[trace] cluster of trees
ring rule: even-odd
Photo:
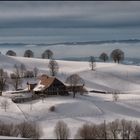
[[[110,58],[116,63],[121,63],[119,62],[124,60],[124,52],[123,51],[119,49],[116,49],[112,51],[110,55]],[[105,62],[109,60],[109,55],[108,57],[107,53],[104,52],[100,54],[99,59]],[[91,69],[94,70],[94,68],[96,65],[95,64],[95,60],[94,56],[90,56],[89,61],[90,61]]]
[[[7,72],[2,69],[0,69],[0,91],[2,91],[8,88],[8,82],[13,85],[14,89],[17,90],[18,88],[22,83],[22,79],[24,78],[28,78],[37,77],[39,71],[38,68],[34,67],[34,69],[32,70],[27,70],[24,64],[20,64],[20,65],[15,64],[14,67],[13,73],[10,74],[10,77],[7,73]]]
[[[124,53],[123,51],[119,49],[116,49],[112,51],[110,55],[110,57],[116,64],[116,62],[119,63],[124,60]],[[52,59],[53,57],[53,52],[50,50],[48,49],[44,51],[41,55],[42,58],[45,59]],[[107,53],[104,52],[100,54],[99,59],[105,62],[109,59],[109,55],[108,57]],[[34,57],[34,54],[32,50],[25,50],[24,55],[24,57]],[[12,51],[13,50],[9,50],[5,53],[7,54],[5,55],[16,56],[16,52]],[[89,61],[94,62],[95,60],[96,59],[92,56],[91,56]],[[92,69],[94,69],[93,64],[91,64]]]
[[[123,51],[119,49],[116,49],[112,51],[110,55],[110,58],[116,63],[121,63],[119,62],[124,60],[124,52]],[[93,71],[94,70],[95,72],[96,62],[95,57],[94,56],[90,56],[89,58],[89,62],[91,70]],[[104,52],[100,54],[99,59],[105,62],[109,60],[109,56]]]
[[[45,59],[49,59],[53,58],[53,52],[52,51],[48,49],[49,50],[45,50],[41,55],[42,58]],[[24,55],[24,57],[30,57],[28,58],[34,57],[34,52],[31,50],[25,50]],[[6,53],[6,55],[12,56],[16,56],[16,52],[15,52],[12,50],[8,50]]]
[[[38,124],[34,122],[25,122],[25,121],[21,123],[16,125],[17,124],[8,124],[1,121],[0,122],[0,135],[3,136],[8,136],[19,137],[19,136],[23,138],[31,138],[36,139],[40,138],[40,137],[42,133],[42,131]]]
[[[106,121],[100,124],[93,124],[95,123],[89,124],[83,124],[83,126],[79,128],[75,136],[76,139],[140,139],[140,123],[139,123],[136,121],[129,121],[124,119],[118,120],[120,119],[117,119],[111,122],[106,123]],[[58,121],[56,125],[54,131],[54,133],[57,139],[68,139],[70,136],[70,130],[66,123],[63,121]]]

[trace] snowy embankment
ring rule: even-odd
[[[112,102],[112,94],[104,94],[90,93],[87,95],[82,96],[77,94],[74,100],[71,96],[61,97],[63,96],[57,96],[49,97],[42,101],[41,99],[36,100],[29,102],[18,104],[13,103],[9,98],[10,105],[6,112],[0,106],[0,120],[8,122],[12,122],[16,123],[24,120],[29,121],[29,120],[38,122],[43,130],[43,134],[40,138],[55,138],[53,131],[56,124],[59,120],[65,121],[68,125],[71,131],[71,137],[69,138],[74,138],[77,130],[83,123],[100,123],[104,121],[104,120],[109,121],[119,118],[119,119],[123,118],[131,120],[136,120],[140,121],[139,117],[140,115],[140,66],[134,66],[118,64],[110,63],[96,63],[96,71],[91,71],[89,67],[89,62],[62,61],[58,60],[59,68],[58,78],[64,82],[68,75],[75,73],[79,74],[85,81],[85,86],[90,90],[98,90],[110,92],[113,91],[119,91],[126,94],[120,94],[119,97],[118,102]],[[15,57],[11,57],[0,55],[0,67],[4,69],[10,73],[13,71],[13,64],[19,64],[24,63],[27,69],[32,69],[36,67],[40,70],[40,74],[45,73],[49,75],[48,60],[31,58]],[[50,112],[49,109],[51,106],[55,106],[56,110],[54,112]],[[9,96],[5,96],[11,93],[5,92],[4,96],[0,97],[1,100]]]

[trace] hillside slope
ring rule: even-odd
[[[65,81],[68,75],[72,74],[73,73],[77,73],[84,79],[86,83],[86,87],[92,90],[92,89],[97,90],[107,91],[109,92],[114,91],[129,92],[131,93],[140,91],[140,67],[138,66],[127,65],[110,63],[102,63],[100,62],[96,63],[96,71],[91,71],[89,67],[89,63],[88,62],[84,62],[68,61],[57,60],[57,61],[59,65],[59,72],[57,76],[63,81]],[[48,62],[50,61],[45,59],[30,58],[20,57],[16,57],[6,56],[1,54],[0,57],[0,68],[4,69],[10,73],[14,70],[13,69],[14,64],[21,64],[21,63],[25,64],[26,68],[32,70],[36,66],[39,70],[40,74],[45,73],[49,75]]]

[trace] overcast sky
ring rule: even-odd
[[[55,42],[78,41],[88,41],[101,40],[124,39],[134,39],[132,38],[140,39],[140,2],[138,1],[132,2],[134,1],[114,1],[110,2],[104,1],[76,1],[78,2],[70,1],[68,2],[64,1],[60,1],[56,2],[52,1],[40,1],[42,2],[36,1],[29,1],[31,2],[25,1],[4,1],[0,1],[0,41],[7,42],[17,41],[34,42],[34,41],[39,42]]]

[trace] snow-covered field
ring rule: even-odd
[[[91,122],[100,123],[104,121],[104,120],[111,121],[117,118],[131,119],[140,121],[140,66],[134,66],[118,64],[110,63],[96,63],[96,71],[91,71],[89,67],[89,62],[61,61],[59,60],[58,62],[60,69],[59,68],[58,78],[64,82],[67,76],[73,73],[79,74],[85,81],[85,85],[88,90],[97,90],[109,92],[118,91],[123,94],[119,94],[119,98],[117,102],[112,102],[112,94],[102,94],[89,92],[87,95],[76,95],[76,98],[74,99],[70,96],[62,97],[64,96],[57,96],[49,97],[42,101],[41,99],[36,100],[29,102],[18,104],[13,103],[10,99],[10,92],[5,92],[1,98],[0,96],[0,101],[4,98],[8,98],[10,104],[9,108],[6,113],[0,106],[0,120],[13,122],[17,123],[24,120],[30,120],[35,121],[39,123],[43,130],[43,134],[41,138],[55,138],[53,132],[55,126],[58,120],[62,120],[67,123],[71,131],[71,138],[74,138],[76,131],[82,124],[86,122],[91,123]],[[19,64],[24,63],[28,69],[32,69],[36,67],[40,70],[40,74],[45,73],[49,75],[48,60],[31,58],[15,57],[10,57],[0,54],[0,67],[7,71],[10,74],[13,70],[13,64]],[[55,106],[56,108],[55,112],[50,112],[49,109],[51,106]],[[23,88],[27,88],[24,84]]]

